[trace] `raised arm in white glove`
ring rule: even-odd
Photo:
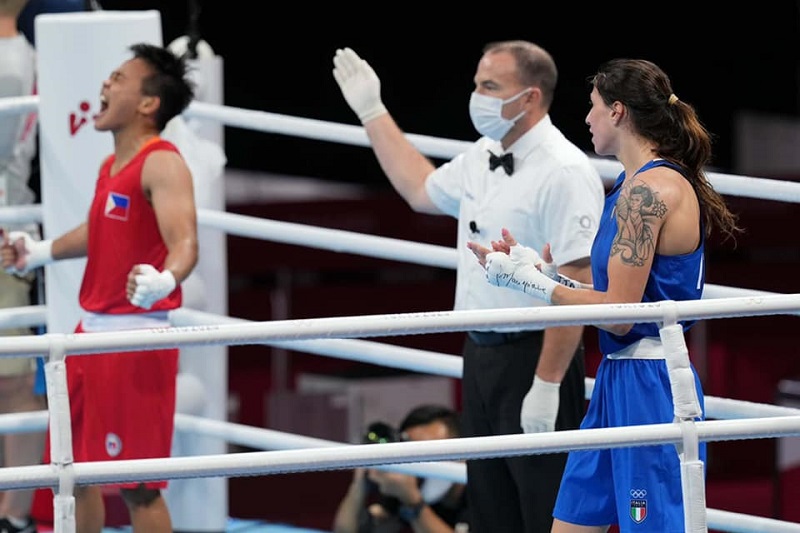
[[[507,254],[503,252],[492,252],[486,255],[485,267],[487,280],[490,284],[501,287],[506,287],[521,291],[550,303],[553,291],[559,283],[544,274],[533,264],[516,262]]]
[[[173,274],[168,270],[160,272],[150,264],[140,264],[135,266],[132,273],[135,286],[131,285],[129,275],[128,289],[129,299],[132,304],[145,309],[150,309],[153,304],[169,295],[175,288],[177,284]]]
[[[545,381],[535,375],[532,387],[523,399],[520,416],[520,424],[525,433],[551,432],[555,430],[555,424],[559,406],[559,394],[560,384]]]
[[[50,263],[54,261],[52,254],[52,240],[44,240],[38,241],[33,239],[28,233],[20,231],[13,231],[8,234],[8,244],[13,250],[16,256],[12,264],[4,265],[6,272],[14,274],[23,275],[39,267]]]
[[[346,101],[359,118],[362,124],[388,112],[381,100],[381,94],[380,80],[370,65],[362,59],[350,48],[337,49],[333,60],[334,64],[333,75],[339,86]]]

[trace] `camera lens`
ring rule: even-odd
[[[367,428],[366,432],[363,437],[363,444],[369,444],[382,443],[397,442],[396,430],[390,425],[383,422],[372,422]]]

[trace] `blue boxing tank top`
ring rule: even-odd
[[[705,244],[703,223],[701,218],[700,244],[697,249],[689,254],[670,256],[655,254],[650,273],[641,302],[648,303],[669,300],[680,301],[701,299],[705,278],[704,244]],[[618,231],[615,208],[625,176],[624,170],[618,177],[610,192],[606,195],[603,212],[591,252],[591,264],[594,288],[599,291],[608,291],[608,264],[611,248]],[[659,325],[651,322],[635,324],[631,330],[622,337],[604,330],[599,330],[599,341],[601,352],[605,355],[615,353],[645,337],[659,337]],[[658,166],[667,166],[685,175],[683,171],[678,165],[662,159],[656,159],[647,163],[638,170],[636,174]],[[696,321],[681,321],[684,331],[688,330]]]

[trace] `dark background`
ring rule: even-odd
[[[197,0],[185,1],[100,0],[103,10],[157,9],[161,12],[165,44],[190,31],[190,7],[198,7],[195,28],[225,62],[224,105],[357,125],[332,76],[332,58],[337,48],[350,46],[371,63],[381,79],[383,100],[404,131],[461,140],[476,139],[467,111],[472,79],[484,43],[494,40],[520,38],[534,41],[551,51],[561,74],[551,117],[567,136],[588,152],[593,149],[583,120],[588,109],[587,79],[602,61],[619,56],[647,58],[659,64],[671,77],[676,95],[695,106],[708,129],[716,136],[714,168],[723,172],[734,172],[734,120],[739,110],[795,117],[798,112],[799,19],[797,2],[790,1],[749,4],[746,10],[686,1],[624,4],[637,7],[629,11],[608,3],[561,2],[547,8],[536,2],[447,5],[414,2],[365,4],[292,2],[284,3]],[[225,145],[230,167],[309,176],[389,187],[369,149],[227,127]]]

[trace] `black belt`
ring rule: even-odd
[[[539,334],[543,334],[541,330],[535,330],[531,331],[500,332],[486,331],[467,331],[469,338],[477,345],[486,346],[499,345],[513,342]]]

